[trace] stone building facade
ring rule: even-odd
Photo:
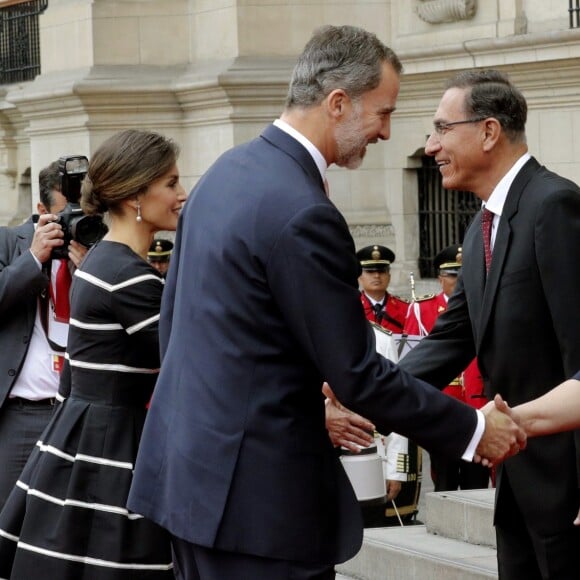
[[[549,168],[580,182],[580,105],[580,28],[572,28],[567,0],[507,0],[500,2],[465,0],[51,0],[38,19],[41,73],[32,81],[0,84],[0,224],[17,223],[29,214],[38,197],[37,175],[41,168],[62,154],[90,154],[106,137],[123,128],[152,128],[172,137],[183,146],[179,165],[186,189],[191,188],[207,167],[226,149],[256,136],[281,111],[291,70],[296,57],[316,27],[323,24],[354,24],[372,31],[399,53],[405,69],[390,141],[370,147],[362,167],[354,172],[332,167],[329,174],[333,200],[344,213],[358,246],[376,242],[390,246],[397,254],[392,284],[400,294],[408,294],[408,273],[416,269],[419,253],[417,175],[424,146],[445,79],[455,70],[489,66],[506,71],[522,89],[529,102],[528,141],[531,152]],[[23,0],[0,0],[1,11]]]

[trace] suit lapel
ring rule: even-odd
[[[479,322],[478,342],[477,347],[480,345],[490,318],[494,301],[500,286],[501,278],[512,240],[512,221],[518,211],[521,197],[528,183],[541,165],[532,157],[518,173],[509,190],[499,223],[494,245],[491,266],[484,285]],[[483,242],[481,232],[481,211],[478,215],[478,225],[482,262],[484,264],[483,251]]]
[[[304,171],[312,177],[319,186],[326,198],[326,194],[323,181],[317,166],[309,152],[297,141],[292,137],[274,125],[270,125],[262,132],[261,137],[276,147],[282,150],[295,159],[296,162],[300,164]]]
[[[475,217],[466,234],[463,244],[463,254],[465,257],[462,264],[461,275],[464,287],[468,290],[470,297],[470,315],[473,321],[479,321],[481,317],[481,311],[483,302],[485,286],[485,263],[481,225],[481,211]],[[480,325],[474,325],[474,329],[476,344],[480,343]]]

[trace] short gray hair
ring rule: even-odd
[[[316,106],[331,92],[336,89],[342,89],[354,100],[378,86],[382,77],[382,66],[384,62],[389,63],[398,75],[402,73],[402,65],[395,52],[380,41],[375,34],[354,26],[324,26],[315,31],[299,58],[293,72],[286,101],[286,108]]]

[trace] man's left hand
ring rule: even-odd
[[[359,452],[361,447],[368,447],[373,441],[374,425],[369,421],[363,417],[347,409],[339,403],[329,385],[325,382],[322,389],[323,393],[327,398],[326,403],[326,427],[329,433],[330,439],[335,447],[342,446],[353,452]]]

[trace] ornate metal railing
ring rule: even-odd
[[[6,84],[20,82],[34,79],[40,73],[39,16],[48,6],[48,0],[28,0],[20,2],[8,2],[0,6],[0,84]]]
[[[437,276],[433,263],[434,257],[443,249],[452,244],[461,244],[466,230],[473,217],[480,207],[480,202],[473,193],[454,190],[445,190],[442,185],[442,181],[439,169],[432,157],[422,156],[422,166],[418,171],[419,232],[420,240],[419,271],[422,278],[431,278]]]
[[[569,22],[570,28],[580,28],[580,0],[569,0]]]

